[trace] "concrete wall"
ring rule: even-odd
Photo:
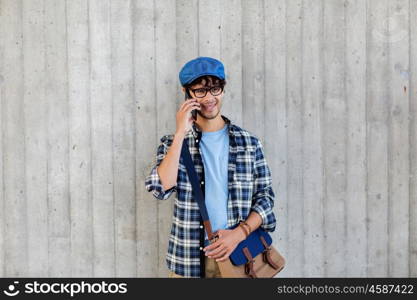
[[[165,254],[174,198],[159,202],[145,191],[144,180],[154,162],[159,137],[175,131],[175,112],[183,100],[177,74],[184,62],[199,55],[217,57],[225,63],[228,81],[223,114],[262,139],[272,172],[276,199],[277,230],[273,235],[276,245],[289,261],[280,276],[361,276],[417,276],[417,0],[411,0],[227,0],[141,0],[0,0],[0,254],[0,276],[166,277]]]

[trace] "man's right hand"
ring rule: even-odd
[[[176,115],[176,120],[177,126],[175,135],[171,145],[165,156],[160,164],[157,169],[158,174],[160,178],[163,188],[165,191],[169,189],[177,184],[177,178],[178,174],[179,162],[183,140],[187,132],[190,130],[194,120],[191,115],[191,111],[194,109],[200,110],[200,105],[196,99],[187,99],[181,106],[178,111]]]
[[[185,135],[192,127],[192,125],[194,121],[191,115],[191,111],[195,109],[201,110],[201,109],[200,105],[196,99],[193,98],[185,100],[182,105],[180,107],[176,115],[176,135],[179,134],[185,136]]]

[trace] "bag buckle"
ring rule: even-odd
[[[248,261],[245,265],[245,271],[246,275],[247,275],[251,278],[257,278],[257,276],[254,270],[254,263],[255,261],[253,260]]]
[[[271,246],[270,246],[262,252],[263,260],[264,262],[269,264],[272,268],[277,269],[279,268],[277,264],[273,261],[270,255]]]
[[[209,240],[211,244],[212,243],[215,243],[219,238],[219,237],[217,234],[213,236],[213,238]]]

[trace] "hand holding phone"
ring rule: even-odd
[[[195,122],[197,118],[196,113],[197,110],[201,110],[201,105],[194,99],[190,96],[189,92],[186,92],[185,99],[184,103],[180,107],[176,115],[176,134],[184,136],[192,127],[193,122]],[[189,117],[191,113],[192,117]]]
[[[197,110],[195,109],[191,111],[192,118],[193,118],[195,122],[197,119]],[[185,100],[187,100],[192,98],[190,94],[188,89],[186,89],[185,94]]]

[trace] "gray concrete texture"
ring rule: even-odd
[[[417,277],[417,0],[411,0],[142,0],[0,0],[0,277],[101,277],[167,277],[165,256],[172,217],[173,196],[167,201],[157,201],[145,190],[144,179],[154,162],[159,138],[175,131],[175,113],[183,99],[178,80],[178,71],[185,62],[197,56],[213,56],[225,62],[227,82],[223,114],[261,139],[272,172],[278,228],[273,234],[274,244],[287,258],[287,267],[278,277]]]

